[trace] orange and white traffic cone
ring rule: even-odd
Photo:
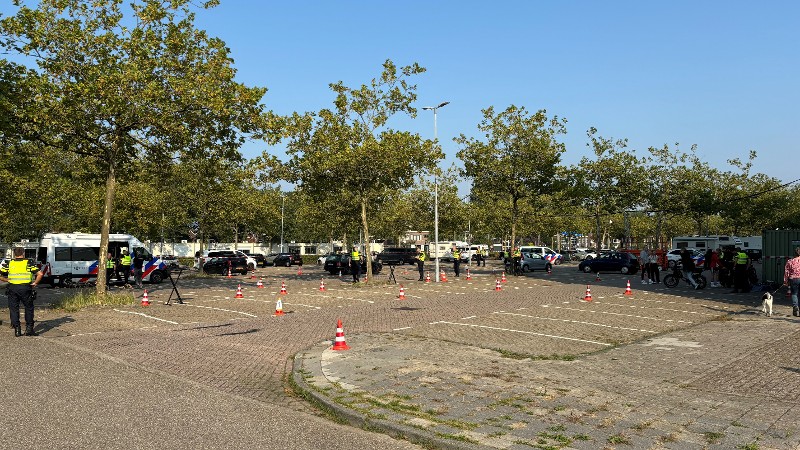
[[[595,281],[597,282],[602,281],[600,277],[599,278],[599,273],[600,272],[596,273],[596,277]]]
[[[285,282],[282,281],[280,292],[281,295],[283,295],[287,294],[287,290],[286,287]]]
[[[627,281],[626,289],[624,293],[624,295],[628,296],[632,296],[633,295],[631,289],[630,280]]]
[[[428,283],[430,283],[431,282],[430,273],[428,272],[426,272],[425,282]]]
[[[241,288],[241,285],[238,285],[237,290],[235,296],[235,298],[239,299],[244,298],[243,295]]]
[[[278,299],[276,303],[276,310],[274,315],[276,316],[280,316],[285,315],[285,314],[282,307],[282,300]]]
[[[148,295],[147,290],[144,290],[143,295],[141,301],[141,306],[150,306],[150,303]]]
[[[547,275],[551,275],[552,273],[551,267],[549,264],[547,267]]]
[[[227,276],[228,279],[231,279],[232,277],[232,272],[230,267],[229,265]]]
[[[250,279],[255,279],[257,278],[255,272],[255,270],[254,270],[251,272]]]
[[[504,283],[508,282],[507,281],[505,272],[503,271],[501,275],[501,277],[500,281]]]
[[[350,348],[345,341],[344,333],[341,319],[338,319],[336,330],[336,334],[334,344],[331,350],[349,350]]]
[[[469,281],[472,279],[471,276],[469,268],[467,268],[466,271],[466,280]]]
[[[324,278],[322,278],[321,281],[319,288],[319,291],[326,291],[325,283],[324,282]]]
[[[496,279],[495,290],[496,291],[500,291],[502,290],[501,285],[501,283],[499,279]]]
[[[592,301],[592,297],[590,287],[591,286],[587,285],[586,291],[584,299],[585,301],[590,302]]]
[[[401,300],[405,300],[406,299],[405,295],[405,291],[403,285],[400,285],[400,290],[398,298]]]
[[[257,288],[264,288],[263,280],[263,276],[257,283]]]
[[[298,267],[297,275],[300,276],[302,276],[303,275],[302,270],[302,266]]]

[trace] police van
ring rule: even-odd
[[[62,286],[71,284],[75,281],[84,283],[97,276],[99,268],[100,234],[74,233],[49,233],[42,236],[37,254],[37,260],[41,263],[44,276],[43,282],[47,282],[54,286]],[[168,274],[166,265],[160,258],[154,257],[137,238],[127,234],[109,234],[108,252],[112,254],[112,258],[122,258],[122,251],[127,250],[131,256],[136,253],[144,257],[143,273],[142,280],[154,283],[160,283]]]

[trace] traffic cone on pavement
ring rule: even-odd
[[[298,267],[297,275],[300,276],[302,276],[303,275],[302,270],[302,266]]]
[[[446,274],[443,269],[440,274],[440,281],[443,282],[447,282],[447,279]]]
[[[228,279],[231,279],[232,277],[232,273],[231,268],[229,265],[227,276]]]
[[[467,281],[471,280],[471,276],[469,268],[467,268],[466,271],[466,279]]]
[[[274,315],[276,316],[280,316],[285,315],[285,314],[282,307],[282,300],[278,299],[276,303],[276,310]]]
[[[150,302],[148,296],[147,290],[144,290],[143,295],[141,301],[141,306],[150,306]]]
[[[587,285],[586,291],[584,299],[585,301],[590,302],[592,301],[592,297],[590,287],[591,286]]]
[[[627,281],[626,289],[624,293],[624,295],[628,296],[632,296],[633,295],[631,289],[630,280]]]
[[[430,283],[431,282],[430,273],[428,272],[426,272],[425,282],[428,283]]]
[[[551,267],[549,264],[547,267],[547,275],[551,275],[552,273]]]
[[[506,277],[505,272],[502,272],[501,276],[501,280],[500,281],[504,283],[508,282],[507,281]]]
[[[321,281],[319,289],[321,291],[326,291],[325,283],[324,282],[324,278],[322,278]]]
[[[500,291],[502,290],[501,285],[501,283],[499,279],[496,279],[495,290],[496,291]]]
[[[398,298],[401,300],[405,300],[406,299],[405,295],[405,291],[403,285],[400,285],[400,290]]]
[[[264,288],[263,280],[263,276],[257,283],[257,288]]]
[[[599,278],[599,273],[600,272],[596,273],[596,277],[595,281],[597,282],[602,281],[600,277]]]
[[[346,344],[345,340],[342,323],[341,319],[338,319],[336,330],[336,334],[334,344],[331,350],[348,350],[351,348]]]
[[[283,295],[287,294],[286,286],[284,281],[282,281],[280,292],[281,295]]]
[[[240,298],[244,298],[243,295],[241,288],[241,285],[238,285],[237,290],[235,296],[235,298],[240,299]]]

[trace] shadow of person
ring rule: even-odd
[[[45,333],[52,330],[57,328],[64,324],[76,322],[71,316],[65,316],[61,317],[42,321],[37,321],[34,326],[34,331],[40,334]]]

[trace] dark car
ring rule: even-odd
[[[266,257],[263,254],[259,253],[248,253],[248,255],[255,259],[257,263],[258,266],[265,267],[268,265]]]
[[[275,266],[282,266],[289,267],[292,265],[302,265],[302,260],[300,255],[289,253],[281,253],[272,258],[272,264]]]
[[[248,272],[248,268],[247,259],[242,257],[212,257],[205,262],[203,266],[203,272],[207,274],[221,274],[226,275],[230,266],[231,273],[239,273],[245,276]]]
[[[415,264],[417,259],[417,249],[412,247],[405,248],[403,247],[394,247],[390,248],[385,248],[382,252],[377,255],[376,260],[384,264],[392,265],[411,264]]]
[[[347,254],[336,254],[328,257],[325,262],[324,270],[335,276],[339,274],[345,275],[350,274],[350,256]],[[378,261],[372,260],[372,274],[379,274],[382,269],[382,263]],[[366,273],[366,259],[361,259],[361,272],[362,274]]]
[[[611,252],[602,254],[596,258],[582,261],[578,266],[578,270],[588,273],[611,272],[619,272],[623,274],[635,274],[639,268],[639,263],[635,255],[624,252]]]

